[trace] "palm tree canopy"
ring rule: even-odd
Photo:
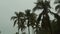
[[[32,10],[28,9],[26,10],[25,11],[27,18],[30,14],[30,11]]]
[[[46,2],[40,1],[42,2],[35,3],[36,5],[33,9],[33,11],[36,11],[38,9],[44,9],[46,7],[47,8],[51,8],[50,3],[50,1],[44,1]]]
[[[36,16],[38,16],[34,13],[31,13],[31,10],[28,9],[25,11],[27,19],[29,22],[27,25],[28,26],[32,26],[33,27],[34,26],[36,21]]]
[[[15,25],[16,24],[18,20],[18,15],[19,15],[16,11],[15,14],[17,16],[12,16],[11,19],[12,20],[13,18],[14,22],[14,27]]]
[[[30,16],[30,20],[29,18],[30,24],[33,28],[34,26],[37,21],[36,19],[37,15],[35,13],[31,13]]]
[[[15,15],[17,16],[13,16],[10,18],[14,20],[14,27],[16,23],[17,25],[18,23],[18,31],[21,27],[21,31],[26,28],[24,24],[25,20],[25,14],[22,12],[17,13],[19,12],[15,12]]]

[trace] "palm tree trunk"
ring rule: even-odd
[[[38,34],[38,31],[36,27],[36,34]]]
[[[18,25],[18,34],[19,34],[19,23]]]
[[[36,34],[38,34],[38,24],[37,22],[36,29]]]
[[[51,34],[53,34],[51,24],[50,26],[50,30]]]
[[[19,28],[18,30],[18,34],[19,34]]]
[[[28,34],[30,34],[30,29],[28,25]]]
[[[18,18],[18,34],[19,34],[19,16]]]
[[[27,23],[28,27],[28,34],[30,34],[29,23],[29,19],[28,21],[28,25]]]

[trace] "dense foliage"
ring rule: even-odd
[[[15,33],[18,34],[19,34],[19,29],[21,29],[22,33],[25,34],[27,34],[25,32],[23,33],[24,30],[27,26],[28,28],[28,34],[30,34],[30,26],[33,28],[34,32],[34,34],[60,34],[60,16],[58,15],[60,11],[60,4],[58,4],[55,8],[56,12],[58,8],[59,9],[57,13],[52,12],[50,9],[51,9],[50,2],[51,1],[45,1],[47,0],[35,3],[37,5],[32,9],[33,11],[32,13],[30,9],[25,10],[25,14],[24,12],[17,12],[19,13],[15,12],[16,16],[13,16],[10,18],[14,20],[14,27],[16,23],[17,25],[18,23],[18,32]],[[40,10],[38,9],[43,9],[43,10],[38,16],[37,18],[37,14],[33,13],[37,10]],[[50,18],[49,14],[54,15],[54,20],[50,20]],[[59,2],[56,2],[53,4],[60,3],[60,0]],[[41,23],[41,28],[40,26]]]

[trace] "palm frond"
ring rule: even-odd
[[[56,11],[59,7],[60,8],[60,5],[57,5],[55,8]],[[59,9],[59,10],[60,10],[60,9]]]
[[[34,7],[33,10],[33,12],[35,12],[37,8],[38,7]]]
[[[43,9],[42,6],[43,2],[34,3],[37,5],[33,8],[33,12],[34,12],[38,9]]]
[[[54,15],[55,18],[59,19],[60,17],[58,14],[51,12],[50,13]]]
[[[32,19],[36,19],[37,15],[34,13],[32,13],[30,14]]]
[[[33,8],[33,12],[35,12],[37,10],[42,9],[41,5],[40,7],[37,6]]]
[[[24,31],[26,27],[27,26],[22,26],[21,29],[21,31]]]
[[[17,18],[16,16],[12,16],[11,19],[12,20],[13,18],[13,20]]]
[[[21,26],[19,23],[18,27],[18,31],[21,27]]]
[[[41,17],[43,13],[39,14],[39,17],[37,18],[38,24],[40,22],[41,18]]]
[[[15,12],[16,16],[19,16],[19,13],[17,12]]]
[[[14,27],[17,21],[17,18],[14,22],[14,26],[13,24]]]
[[[50,4],[50,0],[49,2],[47,1],[45,1],[45,5],[46,4],[48,8],[51,8]]]

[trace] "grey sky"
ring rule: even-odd
[[[14,34],[16,31],[17,30],[15,26],[15,28],[13,28],[13,21],[10,21],[11,16],[13,16],[15,11],[24,11],[26,9],[31,9],[36,5],[33,3],[37,1],[35,0],[0,0],[0,30],[3,32],[0,34]],[[52,5],[53,5],[53,4],[52,3]]]
[[[10,21],[11,16],[13,16],[15,11],[24,11],[26,9],[30,9],[34,7],[34,3],[32,3],[36,1],[33,0],[0,0],[0,29],[2,32],[2,34],[14,34],[15,33],[17,29],[16,28],[18,27],[14,28],[13,27],[13,23],[14,22]]]

